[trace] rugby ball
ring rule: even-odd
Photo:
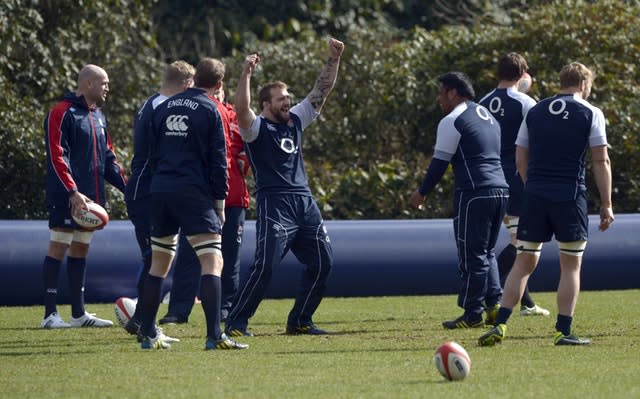
[[[90,230],[101,229],[108,223],[109,217],[105,209],[100,205],[94,202],[88,202],[86,205],[87,209],[74,212],[72,216],[77,225],[84,229]]]
[[[530,91],[533,81],[532,82],[532,78],[526,71],[522,76],[518,82],[518,91],[522,92],[523,93],[527,93]]]
[[[126,297],[119,297],[115,302],[114,310],[116,318],[121,327],[125,327],[127,323],[132,317],[134,313],[136,308],[137,300]]]
[[[471,360],[466,350],[459,344],[450,340],[438,347],[435,353],[434,358],[435,365],[440,374],[446,379],[450,381],[455,381],[462,380],[470,374],[471,366]]]

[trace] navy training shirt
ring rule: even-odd
[[[152,116],[154,111],[158,105],[165,101],[168,97],[159,93],[155,93],[146,100],[140,109],[134,122],[134,144],[133,157],[131,163],[131,175],[128,181],[125,191],[125,201],[136,200],[150,195],[151,177],[151,168],[149,164],[149,151],[150,153],[149,141],[151,133],[152,121]]]
[[[151,192],[198,192],[217,200],[225,199],[228,191],[226,168],[227,169],[225,137],[221,118],[216,106],[203,89],[191,88],[168,99],[158,106],[153,116],[152,161],[154,169],[151,184]]]
[[[508,188],[501,165],[500,156],[500,125],[486,108],[472,101],[466,101],[459,104],[447,115],[440,122],[438,126],[434,157],[449,162],[453,165],[456,190],[474,190],[482,188]]]
[[[249,129],[240,129],[243,139],[246,143],[247,153],[249,157],[256,183],[256,196],[275,194],[298,194],[311,196],[311,192],[309,187],[302,154],[302,131],[319,115],[305,97],[303,101],[290,109],[290,119],[288,123],[276,123],[258,115]]]
[[[503,170],[506,176],[514,176],[517,172],[515,161],[515,143],[520,126],[526,114],[536,103],[534,99],[524,93],[518,91],[511,87],[507,88],[497,88],[493,90],[481,99],[479,103],[489,110],[500,125],[501,129],[501,159]]]
[[[525,191],[552,201],[567,201],[575,199],[578,193],[586,191],[584,158],[588,147],[607,145],[604,116],[601,110],[575,94],[560,94],[542,100],[529,111],[519,130],[516,145],[529,148],[529,159]]]

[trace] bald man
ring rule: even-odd
[[[86,272],[86,260],[93,233],[78,226],[71,217],[73,213],[85,208],[89,201],[105,206],[105,180],[123,192],[126,181],[122,168],[117,162],[108,132],[106,118],[99,108],[105,103],[109,88],[109,79],[105,70],[97,65],[88,64],[79,71],[76,91],[66,93],[61,101],[54,105],[44,122],[47,157],[46,198],[49,216],[50,242],[43,266],[44,299],[45,311],[41,327],[47,329],[75,327],[106,327],[114,325],[111,321],[101,319],[85,311],[84,302],[84,284]],[[57,310],[57,297],[60,266],[67,255],[67,272],[71,302],[71,318],[68,324],[62,319]]]

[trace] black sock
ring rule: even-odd
[[[156,329],[155,320],[161,300],[163,278],[147,274],[144,284],[144,299],[142,311],[143,313],[142,322],[140,330],[143,336],[154,338],[156,335]]]
[[[570,335],[571,332],[572,316],[567,316],[559,314],[557,316],[557,321],[555,326],[556,330],[562,332],[563,335]]]
[[[207,337],[216,340],[220,339],[222,332],[220,326],[221,287],[221,280],[219,276],[209,275],[201,275],[200,289],[201,303],[204,311],[207,325]]]
[[[501,284],[503,287],[509,272],[512,268],[516,258],[517,251],[515,246],[509,243],[501,252],[498,257],[497,260],[500,278]]]
[[[69,288],[71,301],[72,317],[79,318],[85,314],[84,299],[84,287],[86,272],[86,258],[77,258],[68,256],[67,259],[67,272],[69,283]]]
[[[521,305],[526,307],[531,308],[535,306],[535,303],[530,295],[529,290],[527,285],[523,294],[521,301]]]
[[[132,319],[138,320],[138,321],[142,320],[143,309],[144,297],[144,283],[145,281],[151,266],[151,258],[152,257],[148,256],[143,258],[143,269],[138,279],[137,288],[138,298],[135,309]]]
[[[512,309],[504,307],[500,307],[496,318],[496,325],[501,324],[506,324],[512,313]]]
[[[57,311],[57,295],[59,275],[61,264],[61,260],[46,256],[43,263],[43,275],[44,297],[45,313],[44,318]]]

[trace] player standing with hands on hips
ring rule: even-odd
[[[455,178],[454,218],[453,222],[459,261],[458,265],[462,282],[458,297],[458,306],[464,309],[464,314],[453,320],[443,321],[443,328],[450,329],[480,327],[484,324],[482,315],[484,310],[494,308],[499,302],[502,292],[494,250],[508,199],[508,186],[505,180],[500,160],[500,125],[487,109],[471,100],[476,96],[468,76],[460,72],[450,72],[438,77],[439,88],[438,101],[445,115],[438,125],[434,154],[421,186],[410,196],[410,203],[419,209],[426,196],[439,182],[451,162]]]
[[[580,289],[580,273],[582,258],[588,238],[588,222],[584,156],[590,147],[593,173],[600,196],[600,231],[606,231],[614,220],[611,196],[611,170],[605,130],[605,119],[602,111],[586,101],[590,93],[593,81],[593,72],[582,64],[575,62],[563,67],[560,73],[560,93],[541,101],[528,112],[520,128],[516,142],[516,164],[525,184],[523,208],[518,227],[518,252],[515,263],[506,280],[502,302],[497,315],[496,325],[479,338],[479,346],[491,346],[502,341],[506,335],[506,324],[514,307],[521,298],[530,276],[537,266],[543,242],[548,242],[554,235],[558,243],[560,266],[560,279],[557,292],[558,313],[554,345],[587,345],[591,340],[576,337],[571,330],[574,312]]]
[[[286,334],[327,334],[315,326],[311,318],[321,302],[333,262],[332,247],[319,208],[310,191],[302,155],[302,131],[316,119],[336,82],[341,54],[345,44],[335,39],[329,39],[329,58],[319,75],[313,88],[302,102],[290,108],[290,98],[285,82],[266,83],[259,91],[261,114],[257,116],[250,108],[250,80],[256,66],[261,60],[257,54],[248,55],[245,60],[237,91],[235,104],[240,132],[246,144],[247,152],[256,181],[256,198],[257,208],[255,261],[250,269],[248,278],[237,295],[226,322],[226,333],[233,336],[252,335],[247,329],[248,319],[253,316],[264,296],[273,270],[289,250],[306,266],[303,272],[300,289],[288,317]]]

